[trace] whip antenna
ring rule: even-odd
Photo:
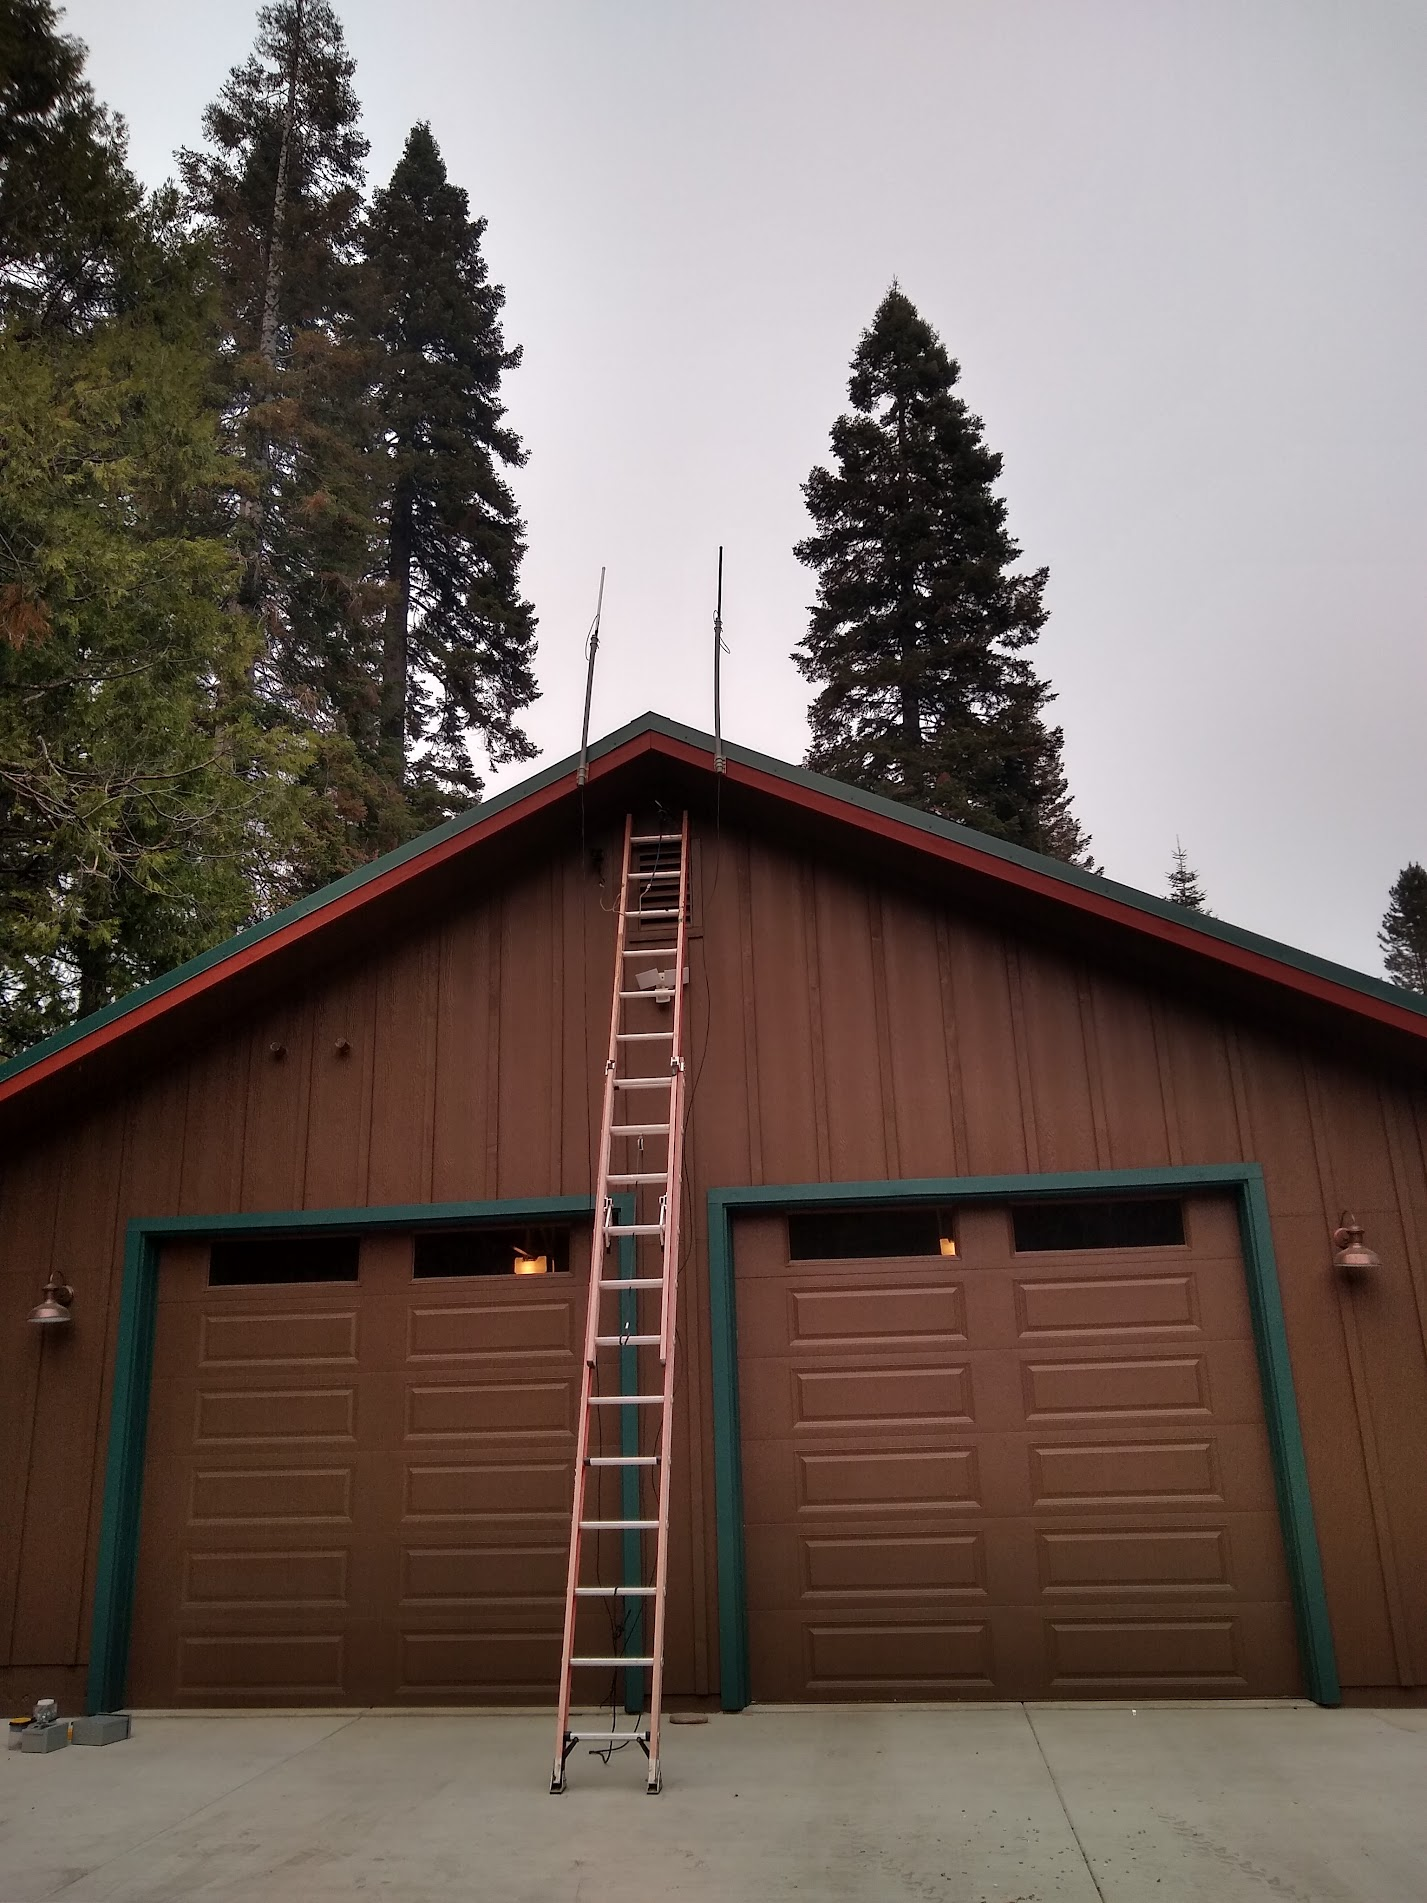
[[[586,646],[588,661],[580,753],[577,774],[577,786],[582,787],[586,784],[589,728],[596,657],[598,645],[603,593],[606,569],[602,565],[599,586],[596,613],[587,638]]]
[[[724,773],[727,768],[721,740],[721,654],[728,651],[723,639],[722,607],[723,548],[721,544],[718,553],[718,573],[716,607],[714,622],[714,670],[713,679],[715,747],[714,768],[716,773]]]

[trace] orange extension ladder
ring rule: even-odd
[[[689,897],[689,829],[687,812],[678,831],[635,832],[633,814],[625,822],[610,1035],[606,1060],[586,1332],[579,1411],[552,1793],[565,1790],[567,1759],[582,1741],[609,1751],[636,1741],[647,1756],[647,1791],[661,1790],[660,1750],[674,1389],[680,1194],[687,1078],[684,1053]],[[635,1693],[645,1669],[651,1673],[648,1722],[631,1729],[571,1729],[570,1713],[577,1673],[584,1688],[596,1673],[624,1681],[627,1705],[644,1717]],[[606,1650],[577,1652],[577,1617],[583,1601],[604,1601],[611,1642]],[[619,1547],[618,1583],[607,1583],[609,1544]],[[600,1499],[618,1476],[618,1513]],[[606,1429],[618,1425],[617,1452],[605,1452]],[[652,1641],[646,1651],[642,1639],[652,1610]]]

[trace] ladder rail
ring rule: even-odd
[[[646,1667],[652,1671],[648,1728],[637,1735],[648,1759],[648,1791],[662,1788],[659,1758],[669,1549],[670,1497],[684,1132],[688,1085],[685,1054],[691,863],[689,816],[684,812],[678,831],[638,836],[631,813],[626,816],[608,1053],[605,1066],[596,1186],[596,1230],[592,1246],[584,1348],[552,1793],[565,1789],[564,1763],[581,1738],[604,1735],[570,1730],[574,1671],[596,1664],[628,1670],[636,1688]],[[653,1641],[641,1617],[624,1628],[611,1654],[574,1651],[577,1610],[580,1598],[653,1600]],[[625,1554],[625,1586],[614,1589],[580,1583],[585,1532],[599,1538],[605,1530],[618,1530],[638,1547],[641,1535],[654,1535],[652,1584],[642,1556]],[[601,1468],[623,1469],[625,1490],[619,1519],[600,1517],[598,1480],[593,1508],[589,1503],[589,1474]],[[665,1041],[670,1045],[668,1073],[619,1075],[622,1054]],[[624,975],[629,957],[674,958],[669,984],[630,988]],[[619,1408],[621,1455],[590,1454],[596,1407]],[[675,944],[645,948],[630,944],[629,927],[652,917],[676,919]],[[668,1122],[629,1122],[632,1092],[668,1091]],[[672,1009],[667,1031],[625,1031],[626,1011],[651,1006]],[[622,1365],[619,1395],[596,1393],[600,1350],[618,1349]],[[659,1332],[640,1325],[633,1305],[638,1289],[660,1288]],[[642,844],[677,850],[677,866],[636,868],[633,849]],[[656,1453],[641,1453],[637,1410],[658,1408]],[[640,1194],[662,1186],[658,1222],[640,1218]],[[659,1353],[659,1384],[639,1379],[636,1356]],[[659,1258],[660,1274],[641,1273],[635,1252],[646,1244]],[[601,1304],[607,1295],[620,1303],[617,1331],[601,1324]],[[663,1141],[663,1170],[643,1159],[645,1138]],[[630,1250],[616,1276],[604,1270],[610,1250]],[[640,1500],[639,1476],[646,1469],[654,1492],[647,1506]],[[640,1152],[633,1165],[614,1149],[636,1139]],[[629,1211],[614,1211],[615,1186],[628,1190]],[[646,904],[656,880],[661,888],[657,907]]]
[[[655,1580],[666,1581],[669,1537],[669,1484],[672,1473],[673,1417],[684,1124],[687,1072],[684,1056],[684,983],[688,922],[689,821],[685,811],[681,829],[681,892],[671,1068],[674,1083],[671,1094],[668,1196],[663,1243],[662,1343],[663,1405],[661,1412],[658,1524],[656,1536]],[[655,1594],[648,1752],[648,1789],[652,1794],[661,1788],[660,1749],[667,1591]]]
[[[595,1225],[592,1239],[585,1337],[577,1428],[573,1507],[562,1650],[562,1673],[559,1697],[557,1738],[562,1739],[567,1731],[571,1693],[570,1673],[563,1663],[573,1655],[582,1541],[592,1409],[589,1404],[596,1367],[600,1293],[606,1248],[605,1211],[608,1200],[609,1144],[603,1138],[612,1125],[615,1096],[614,1081],[619,1047],[620,1005],[617,988],[611,1003],[610,1031],[603,1086],[602,1138],[597,1168]],[[621,968],[626,934],[626,908],[621,903],[617,924],[616,972]],[[634,819],[632,813],[625,818],[624,863],[629,864]]]
[[[669,1171],[663,1270],[665,1279],[663,1341],[660,1360],[667,1365],[672,1358],[674,1329],[682,1176],[685,1099],[687,1074],[684,1056],[685,998],[684,971],[686,966],[688,921],[689,820],[685,812],[681,829],[681,902],[677,938],[676,984],[673,1005],[673,1042],[671,1054],[670,1139],[666,1152]]]

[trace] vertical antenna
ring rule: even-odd
[[[606,570],[602,565],[599,586],[596,612],[586,643],[588,663],[579,763],[577,773],[577,786],[582,787],[586,784],[588,739],[596,656],[598,645],[603,592]]]
[[[714,620],[714,724],[715,744],[714,767],[716,773],[724,773],[727,769],[721,741],[721,655],[725,650],[722,635],[722,590],[723,548],[721,544],[718,553],[718,575],[716,609]]]

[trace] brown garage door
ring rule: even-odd
[[[207,1245],[167,1250],[162,1266],[129,1697],[136,1706],[523,1702],[552,1700],[558,1665],[588,1238],[569,1238],[567,1273],[414,1275],[410,1237],[364,1242],[359,1259],[312,1247],[288,1271],[358,1277],[211,1287]]]
[[[792,1260],[787,1218],[742,1222],[736,1244],[742,1440],[753,1696],[768,1700],[1292,1695],[1301,1682],[1234,1212],[1221,1200],[1162,1205],[1150,1225],[1182,1222],[1183,1243],[1116,1247],[1143,1234],[1143,1215],[1112,1204],[1081,1211],[1078,1229],[1052,1207],[1021,1211],[1019,1236],[1008,1208],[965,1209],[956,1216],[955,1254]],[[825,1219],[802,1237],[826,1255],[847,1253]],[[938,1249],[935,1221],[929,1243],[890,1236],[890,1247]]]

